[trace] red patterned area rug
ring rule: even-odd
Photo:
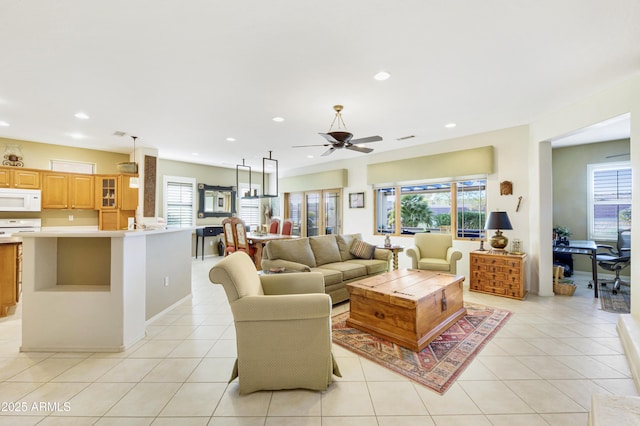
[[[474,358],[506,322],[511,315],[509,311],[473,304],[465,303],[467,314],[451,326],[421,351],[417,353],[381,338],[376,337],[362,331],[346,326],[346,319],[350,316],[348,312],[334,316],[332,328],[333,342],[343,347],[429,388],[441,394],[445,392]]]

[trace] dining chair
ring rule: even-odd
[[[222,220],[224,246],[225,244],[224,257],[236,251],[236,245],[233,226],[231,218],[226,218]]]
[[[280,224],[280,220],[276,218],[272,218],[270,223],[269,232],[269,233],[274,234],[278,234],[279,232]]]
[[[285,219],[283,223],[282,230],[282,235],[292,235],[293,221],[290,219]]]
[[[255,247],[251,246],[247,238],[247,232],[245,223],[242,219],[234,216],[231,220],[233,227],[234,237],[236,245],[236,251],[242,251],[248,254],[253,258],[255,251]]]

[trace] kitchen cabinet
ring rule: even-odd
[[[21,276],[21,242],[11,242],[9,243],[0,243],[0,271],[3,271],[0,275],[0,317],[6,316],[10,307],[16,305],[19,299]]]
[[[41,189],[40,175],[40,171],[31,169],[27,169],[11,167],[0,167],[0,187],[7,188],[34,189]]]
[[[128,224],[128,218],[135,217],[135,212],[138,205],[138,188],[130,188],[130,180],[135,175],[96,175],[96,196],[95,207],[99,212],[99,230],[117,230],[126,229]]]
[[[95,189],[94,176],[86,174],[78,174],[55,172],[43,172],[42,209],[94,209],[95,203]]]

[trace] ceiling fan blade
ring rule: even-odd
[[[331,135],[327,133],[319,133],[319,135],[321,135],[323,137],[329,142],[333,144],[334,143],[338,143],[340,142]]]
[[[373,151],[373,149],[371,148],[362,147],[354,145],[347,145],[346,147],[347,149],[357,151],[363,153],[369,153]]]
[[[332,147],[330,148],[322,154],[320,155],[323,156],[327,156],[334,152],[337,149]]]
[[[369,137],[368,137],[356,139],[351,140],[350,143],[355,144],[367,143],[380,141],[384,140],[379,136],[371,136]]]
[[[327,146],[331,146],[331,144],[314,144],[312,145],[300,145],[292,146],[293,148],[302,147],[310,147]]]

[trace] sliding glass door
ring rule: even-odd
[[[341,206],[341,189],[311,191],[296,193],[285,193],[285,218],[291,218],[294,224],[294,235],[307,236],[311,236],[331,234],[337,234],[341,232],[341,223],[342,219]]]

